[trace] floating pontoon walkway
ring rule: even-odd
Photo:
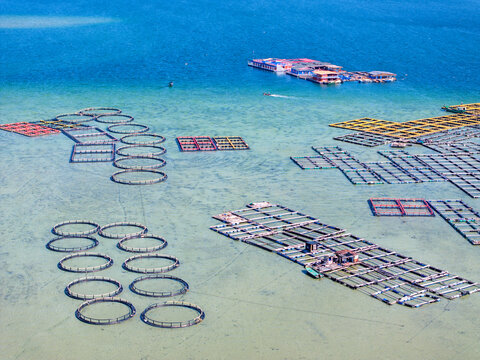
[[[236,210],[213,216],[224,223],[210,228],[214,231],[234,239],[269,250],[305,267],[308,273],[318,278],[324,276],[351,288],[359,290],[390,305],[399,304],[416,308],[445,298],[450,300],[480,291],[480,285],[427,264],[415,260],[348,233],[343,229],[328,225],[315,218],[280,205],[274,205],[267,202],[249,204],[245,209]]]

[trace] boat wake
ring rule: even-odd
[[[292,98],[292,99],[296,97],[292,96],[289,96],[276,94],[269,94],[268,96],[280,98]]]

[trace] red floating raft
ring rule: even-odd
[[[182,152],[183,151],[213,151],[217,150],[217,148],[210,137],[204,136],[192,136],[194,137],[187,136],[182,137],[177,137],[177,141]]]
[[[370,198],[368,201],[374,216],[434,216],[433,210],[425,199],[410,199],[380,198]]]
[[[4,124],[0,125],[0,129],[5,131],[14,132],[25,136],[32,137],[55,134],[59,133],[61,131],[40,125],[26,122],[16,122],[18,123]]]

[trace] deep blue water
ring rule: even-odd
[[[440,89],[460,89],[478,92],[480,80],[478,53],[480,46],[480,22],[478,1],[464,1],[460,3],[447,1],[370,1],[366,2],[350,1],[256,1],[143,1],[139,5],[126,1],[104,2],[78,1],[73,4],[59,1],[4,1],[0,2],[0,14],[6,15],[73,16],[101,16],[115,18],[115,22],[85,26],[26,29],[0,29],[0,82],[10,84],[27,83],[31,84],[50,83],[94,85],[103,84],[158,86],[172,80],[182,87],[208,87],[241,88],[262,85],[271,87],[284,84],[283,78],[276,82],[275,76],[264,76],[246,67],[246,60],[252,57],[306,57],[333,62],[351,70],[385,70],[394,72],[409,85],[434,91]],[[301,86],[297,81],[290,85],[292,91]]]

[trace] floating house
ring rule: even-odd
[[[320,69],[325,70],[337,72],[341,72],[343,67],[341,66],[336,65],[328,63],[324,63],[320,68]]]
[[[313,70],[315,70],[311,67],[299,67],[293,66],[290,71],[287,72],[288,75],[291,75],[300,78],[305,79],[309,78],[313,76]]]
[[[395,81],[396,79],[396,74],[390,72],[380,71],[372,71],[368,73],[369,78],[373,80],[373,81],[384,82],[388,82]]]
[[[326,70],[315,70],[314,72],[313,70],[313,75],[309,80],[316,83],[323,84],[338,84],[342,82],[339,78],[339,73],[334,71]]]
[[[303,79],[306,79],[316,83],[325,84],[337,84],[349,81],[356,81],[364,83],[378,82],[391,82],[396,80],[396,74],[384,71],[372,71],[368,72],[362,71],[355,71],[351,72],[343,70],[342,66],[307,58],[288,59],[274,58],[268,58],[266,59],[253,59],[248,61],[249,66],[278,73],[283,73]]]
[[[290,70],[292,66],[292,63],[285,59],[271,58],[266,59],[253,59],[248,62],[248,65],[257,68],[274,72],[285,72]]]
[[[290,71],[287,71],[287,74],[300,78],[304,79],[308,79],[314,76],[314,70],[322,70],[341,69],[341,67],[325,62],[309,59],[293,59],[289,60],[292,64],[292,67]]]

